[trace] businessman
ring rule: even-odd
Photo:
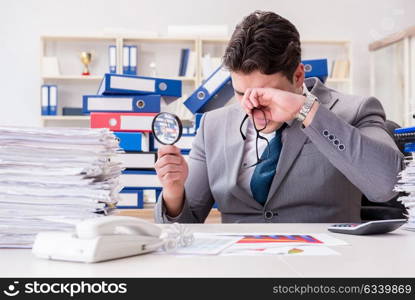
[[[158,176],[163,186],[163,192],[156,206],[155,217],[157,222],[203,223],[215,202],[224,223],[297,222],[359,222],[362,192],[370,201],[385,202],[394,197],[393,187],[402,163],[402,155],[385,129],[385,113],[379,101],[372,97],[362,97],[343,94],[327,87],[316,78],[304,79],[304,67],[301,63],[301,49],[299,33],[293,24],[275,13],[257,11],[246,17],[236,28],[226,49],[223,60],[225,66],[230,70],[237,103],[204,114],[187,164],[176,147],[167,145],[159,150],[159,158],[155,165]]]

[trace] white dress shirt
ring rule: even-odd
[[[257,163],[256,148],[256,131],[252,121],[249,117],[247,120],[248,123],[246,135],[246,139],[244,145],[244,150],[241,164],[238,176],[237,184],[245,190],[248,194],[252,196],[250,185],[251,179],[256,166],[251,167],[247,168],[247,167]],[[260,158],[265,149],[267,145],[266,141],[262,139],[258,139],[258,148],[259,156]],[[268,134],[260,133],[260,135],[264,137],[269,141],[276,136],[274,132]]]

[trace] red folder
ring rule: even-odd
[[[151,132],[152,130],[151,126],[153,120],[157,113],[91,113],[90,118],[90,128],[107,128],[113,131],[130,131]]]

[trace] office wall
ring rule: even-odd
[[[1,63],[0,80],[1,93],[0,98],[0,125],[40,125],[38,94],[39,96],[39,36],[43,34],[84,34],[102,32],[104,28],[120,28],[158,31],[163,34],[167,33],[167,25],[228,24],[230,31],[242,17],[257,9],[274,11],[289,19],[298,27],[303,39],[349,39],[353,41],[354,93],[367,95],[369,92],[369,57],[366,45],[373,40],[412,25],[415,11],[415,0],[345,0],[341,1],[319,0],[276,0],[272,1],[262,0],[211,0],[207,1],[187,0],[73,0],[1,0],[0,5],[0,59]]]

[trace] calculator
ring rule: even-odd
[[[395,230],[407,222],[407,219],[391,219],[389,220],[383,220],[371,221],[363,223],[351,223],[335,224],[328,227],[328,230],[332,232],[339,233],[358,235],[362,235],[381,234],[390,232]]]

